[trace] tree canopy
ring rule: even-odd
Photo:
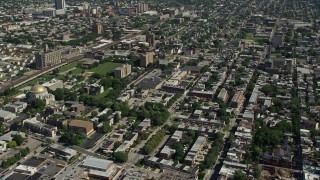
[[[26,140],[20,135],[14,135],[12,140],[15,141],[18,146],[22,145],[22,143]]]
[[[113,156],[116,162],[123,163],[128,161],[128,152],[115,152],[114,151]]]
[[[56,89],[55,91],[51,91],[51,92],[55,97],[56,100],[74,101],[77,100],[77,96],[75,92],[73,92],[68,89],[63,88],[63,89],[61,88]]]
[[[145,105],[139,108],[138,119],[141,120],[145,119],[146,118],[150,118],[152,126],[158,126],[164,124],[167,119],[169,118],[170,114],[167,109],[164,105],[160,103],[146,102]]]
[[[236,170],[234,173],[234,175],[233,180],[248,180],[248,177],[244,174],[246,173],[244,173],[240,170]]]
[[[86,137],[84,135],[80,135],[66,131],[61,135],[61,136],[59,140],[59,141],[68,145],[81,145],[84,141]]]
[[[18,153],[11,157],[10,157],[7,159],[1,162],[3,163],[1,164],[3,168],[7,168],[12,165],[19,161],[21,158],[27,156],[29,154],[30,150],[27,146],[26,148],[22,149],[20,149]]]
[[[7,144],[8,148],[13,148],[17,146],[17,143],[14,141],[9,141]]]
[[[254,136],[254,145],[255,145],[263,149],[267,146],[275,146],[279,144],[283,141],[284,136],[282,135],[286,132],[287,132],[291,131],[292,127],[292,125],[287,122],[283,121],[281,121],[273,127],[269,127],[265,126],[265,125],[258,129],[257,130]]]
[[[147,142],[143,148],[143,149],[146,154],[150,154],[158,145],[161,141],[165,135],[166,130],[164,129],[160,129],[162,130],[159,130],[156,134],[152,136],[150,140]]]
[[[264,85],[261,89],[261,91],[267,95],[268,96],[276,96],[277,94],[277,87],[273,85]]]

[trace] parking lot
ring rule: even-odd
[[[83,143],[82,148],[87,149],[89,149],[95,145],[95,141],[96,143],[102,136],[103,138],[103,134],[99,133],[96,133],[93,135]]]

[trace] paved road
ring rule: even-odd
[[[39,146],[32,151],[30,151],[30,153],[26,156],[18,161],[18,162],[11,166],[6,169],[3,170],[0,175],[2,176],[6,174],[10,174],[9,172],[13,171],[18,165],[19,164],[23,163],[26,160],[35,155],[37,155],[40,154],[38,153],[42,151],[47,147],[43,147]],[[35,154],[34,153],[34,152],[38,152]]]
[[[71,148],[81,153],[85,154],[89,156],[92,156],[97,158],[106,159],[106,160],[110,159],[109,157],[102,155],[99,154],[94,152],[89,151],[78,146],[71,146]]]
[[[129,153],[129,162],[133,164],[134,164],[144,157],[144,155],[142,155],[142,149],[147,141],[155,134],[166,125],[171,125],[171,120],[178,114],[175,114],[174,109],[177,105],[180,102],[185,98],[189,91],[187,89],[186,93],[185,93],[178,99],[176,101],[168,110],[170,113],[170,115],[166,122],[162,125],[156,128],[149,136],[147,140],[141,141],[141,143],[137,145],[134,149],[134,150]],[[160,148],[163,146],[159,146],[152,152],[154,152],[159,151],[159,147]],[[169,138],[169,137],[170,136],[166,137]],[[166,142],[161,142],[164,143]],[[155,153],[151,153],[153,154]]]

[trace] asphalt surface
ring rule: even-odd
[[[101,133],[95,133],[94,135],[85,141],[81,147],[85,149],[89,149],[94,146],[97,141],[102,137],[105,135]]]

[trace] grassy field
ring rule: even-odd
[[[76,61],[72,63],[61,67],[59,70],[61,71],[59,72],[64,72],[69,70],[75,67],[76,67],[79,62],[77,61]]]
[[[109,90],[110,89],[105,89],[103,93],[97,94],[96,97],[102,98],[106,96],[108,94]]]
[[[87,70],[87,72],[91,72],[98,73],[98,74],[105,75],[105,74],[113,71],[113,70],[121,65],[120,63],[107,62],[105,63],[100,65],[94,68]],[[82,72],[82,69],[77,67],[77,64],[80,62],[74,62],[72,63],[67,65],[60,68],[60,73],[65,73],[63,72],[71,71],[72,74],[78,74]]]
[[[281,58],[283,56],[279,53],[272,53],[271,56],[271,58]]]
[[[41,84],[50,80],[53,78],[59,79],[63,79],[63,78],[67,73],[67,71],[72,74],[74,75],[79,74],[83,71],[83,69],[76,67],[79,62],[74,62],[70,64],[64,66],[59,69],[60,72],[59,75],[55,76],[51,74],[48,73],[41,76],[37,78],[32,80],[25,84],[19,87],[19,89],[22,89],[26,87],[27,86],[32,86],[38,83]],[[113,70],[121,65],[121,63],[106,62],[106,63],[100,65],[94,68],[85,71],[91,72],[98,73],[102,75],[103,76],[110,72],[114,71]],[[99,96],[103,97],[108,94],[108,90],[105,90],[107,91],[103,93]]]
[[[83,70],[79,68],[74,68],[71,70],[71,74],[76,74],[74,75],[80,74]]]
[[[88,70],[89,72],[93,72],[97,73],[101,75],[105,75],[110,72],[114,71],[113,70],[121,65],[121,63],[105,62],[107,63],[101,64],[98,66],[94,68]]]
[[[47,73],[48,74],[41,75],[41,76],[29,81],[18,88],[21,89],[22,89],[28,86],[34,86],[36,84],[42,84],[54,78],[55,78],[59,79],[57,77],[51,74]]]
[[[254,33],[247,33],[246,36],[246,38],[242,40],[249,41],[257,41],[262,40],[267,38],[257,37],[256,37],[252,34]]]

